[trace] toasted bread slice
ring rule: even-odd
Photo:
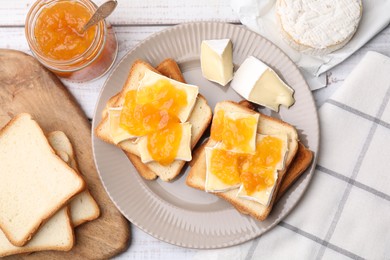
[[[10,121],[0,132],[0,228],[11,243],[16,246],[24,246],[33,236],[37,232],[39,227],[43,224],[61,208],[65,205],[77,194],[84,190],[85,184],[82,178],[71,168],[56,155],[50,146],[42,130],[39,126],[37,122],[33,120],[29,114],[19,114]]]
[[[298,136],[294,127],[282,121],[259,113],[258,133],[265,134],[276,134],[283,133],[288,135],[288,152],[286,156],[285,169],[279,172],[279,173],[274,192],[270,201],[269,206],[264,206],[256,202],[240,198],[236,196],[238,189],[234,189],[229,191],[215,194],[231,203],[235,207],[243,214],[248,214],[261,221],[266,219],[270,212],[275,201],[277,193],[281,185],[282,180],[286,172],[286,170],[291,163],[298,149]],[[205,146],[215,146],[216,142],[213,140],[209,139],[205,145],[200,147],[200,151],[195,153],[195,162],[191,168],[186,180],[187,185],[204,191],[205,185],[206,173]],[[258,113],[254,111],[231,101],[225,101],[217,104],[213,113],[217,113],[220,109],[226,112],[237,112]]]
[[[96,202],[88,190],[87,188],[86,190],[77,195],[71,200],[69,204],[72,224],[76,227],[86,222],[91,221],[99,217],[100,213],[100,210]],[[66,163],[82,176],[82,175],[78,169],[75,153],[74,153],[72,144],[64,132],[60,131],[55,131],[50,133],[49,133],[47,137],[50,144],[59,157],[63,159]]]
[[[74,234],[69,214],[68,206],[61,209],[47,221],[44,225],[40,227],[38,232],[34,236],[26,245],[22,247],[18,247],[11,244],[6,237],[3,232],[0,231],[0,257],[2,257],[17,254],[48,250],[65,251],[69,251],[73,247],[75,239],[74,238]]]
[[[133,164],[141,176],[149,180],[153,180],[158,176],[165,181],[170,181],[177,177],[185,164],[185,161],[176,160],[171,164],[167,166],[163,166],[154,161],[146,164],[142,163],[139,157],[139,153],[135,142],[129,140],[119,143],[118,145],[125,153],[129,159]],[[188,120],[192,125],[191,132],[191,148],[193,148],[199,140],[211,121],[212,115],[211,108],[209,107],[205,98],[199,94],[198,96],[191,114]],[[150,65],[142,61],[136,61],[130,71],[128,79],[121,92],[111,98],[107,103],[112,107],[120,107],[123,103],[124,99],[123,96],[129,89],[135,89],[145,70],[149,69],[156,72]],[[168,58],[157,67],[165,73],[164,75],[176,80],[184,82],[184,79],[177,64],[172,60]],[[103,111],[103,118],[102,120],[95,130],[97,136],[108,143],[113,143],[109,131],[109,123],[106,111]]]
[[[276,201],[278,201],[288,189],[305,171],[309,166],[311,163],[313,159],[313,152],[311,151],[307,148],[300,142],[298,144],[298,150],[283,179],[277,195]]]

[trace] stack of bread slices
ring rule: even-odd
[[[86,184],[77,168],[77,164],[74,151],[68,138],[63,132],[57,131],[50,133],[46,136],[41,128],[31,115],[24,113],[15,116],[0,132],[0,257],[16,254],[48,250],[70,251],[75,243],[74,232],[73,228],[99,217],[100,213],[99,207],[87,189]]]

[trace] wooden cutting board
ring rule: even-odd
[[[39,252],[17,258],[48,259],[98,259],[109,258],[127,249],[130,237],[130,229],[129,224],[111,201],[100,180],[93,160],[91,138],[91,125],[75,99],[67,90],[56,76],[40,65],[36,59],[22,52],[11,50],[0,49],[0,128],[6,124],[11,118],[22,112],[30,113],[46,133],[56,130],[61,130],[68,136],[74,147],[81,172],[84,176],[91,193],[98,203],[101,211],[101,216],[96,220],[82,225],[75,229],[76,244],[70,252],[57,252],[53,251]]]

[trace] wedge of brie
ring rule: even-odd
[[[235,74],[231,86],[236,92],[246,99],[257,104],[267,107],[275,111],[279,111],[279,106],[282,105],[288,108],[295,103],[293,96],[294,90],[281,80],[277,74],[274,71],[261,61],[252,56],[250,56],[243,62]]]
[[[164,79],[169,81],[173,86],[177,88],[185,91],[187,96],[187,106],[182,109],[179,111],[178,118],[179,118],[181,122],[186,122],[188,119],[191,113],[196,101],[197,97],[199,91],[197,86],[183,83],[169,78],[156,73],[150,70],[146,70],[146,71],[142,79],[139,84],[138,89],[138,90],[145,87],[151,86],[157,82],[159,80]]]
[[[111,108],[108,108],[109,122],[110,130],[110,134],[114,143],[117,144],[125,140],[136,138],[136,136],[132,135],[122,128],[121,128],[119,123],[120,121],[120,116],[122,109],[122,107],[115,107]]]
[[[202,41],[201,48],[201,67],[202,73],[205,78],[209,80],[217,83],[223,86],[230,82],[233,77],[233,70],[232,47],[232,43],[230,39],[221,39],[217,40],[206,40]]]

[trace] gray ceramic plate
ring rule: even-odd
[[[185,183],[186,171],[174,183],[166,183],[159,180],[153,181],[146,181],[140,177],[130,162],[121,150],[98,139],[93,134],[92,138],[95,161],[102,181],[112,200],[127,219],[144,231],[157,238],[176,245],[192,248],[217,248],[235,245],[254,238],[269,230],[285,217],[299,201],[310,181],[315,165],[314,163],[277,204],[266,221],[259,222],[237,212],[231,205],[215,196],[186,186]],[[233,56],[236,69],[250,54],[257,57],[276,70],[288,84],[294,88],[296,103],[289,110],[282,108],[279,114],[271,113],[265,108],[262,112],[278,117],[295,126],[298,130],[301,141],[317,154],[319,143],[319,130],[316,108],[310,90],[296,66],[283,52],[267,40],[243,27],[224,23],[205,22],[184,24],[167,29],[148,38],[127,54],[113,70],[101,92],[95,112],[93,123],[93,129],[101,119],[101,113],[108,99],[122,88],[134,59],[142,59],[156,65],[164,59],[170,57],[178,62],[187,82],[199,86],[201,94],[205,96],[212,109],[219,100],[242,100],[231,88],[221,87],[204,79],[201,74],[199,57],[201,41],[207,39],[231,38],[233,45]]]

